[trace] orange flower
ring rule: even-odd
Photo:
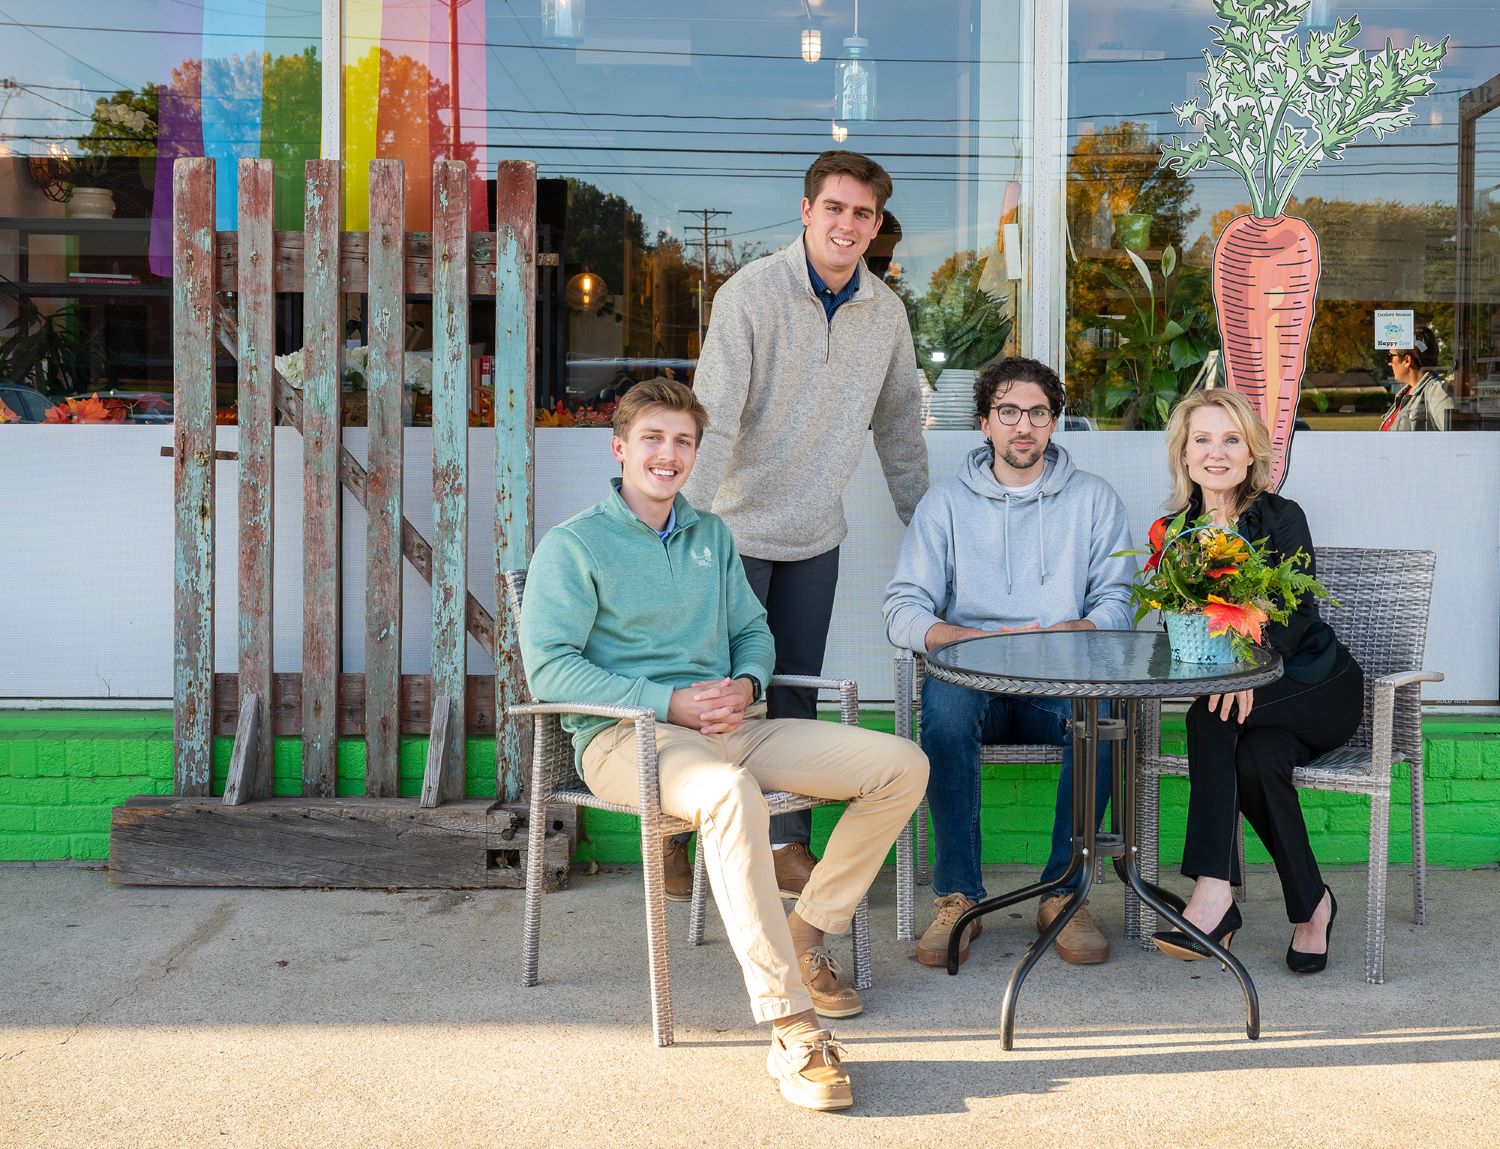
[[[1168,521],[1166,517],[1161,517],[1156,520],[1149,529],[1148,536],[1149,545],[1154,552],[1160,553],[1165,545],[1166,537],[1166,532]]]
[[[48,409],[44,416],[44,422],[57,424],[70,423],[124,423],[127,413],[122,405],[108,403],[94,394],[83,399],[66,398],[59,404]]]
[[[1229,603],[1217,596],[1210,595],[1202,611],[1207,616],[1210,635],[1220,635],[1233,630],[1256,642],[1260,641],[1263,628],[1269,617],[1254,604],[1238,605]]]
[[[536,427],[566,427],[574,425],[575,421],[572,413],[566,410],[562,402],[558,401],[554,410],[541,409],[536,413],[535,423]]]
[[[0,401],[0,425],[13,422],[19,422],[19,416],[14,413],[3,401]]]
[[[1236,566],[1228,566],[1204,572],[1207,578],[1214,579],[1218,579],[1236,574],[1240,568]]]

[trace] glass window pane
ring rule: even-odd
[[[153,0],[77,0],[67,5],[29,5],[0,42],[0,135],[0,401],[25,420],[52,409],[54,418],[162,422],[171,418],[171,162],[180,155],[210,155],[217,161],[217,227],[236,228],[236,167],[240,157],[268,157],[275,162],[279,228],[301,228],[304,161],[319,154],[321,0],[245,0],[160,4]],[[221,416],[232,422],[234,370],[227,358],[220,365]],[[284,307],[283,344],[300,322]],[[99,395],[87,409],[63,400]]]
[[[1160,145],[1176,134],[1196,139],[1191,125],[1179,125],[1171,106],[1195,99],[1205,106],[1203,49],[1212,49],[1210,27],[1221,23],[1208,0],[1114,3],[1080,0],[1071,7],[1068,339],[1069,376],[1092,384],[1094,410],[1104,426],[1157,427],[1172,397],[1209,378],[1221,378],[1211,272],[1215,242],[1231,219],[1252,209],[1250,190],[1238,173],[1211,165],[1184,177],[1158,166]],[[1298,418],[1311,429],[1376,429],[1398,389],[1387,352],[1375,349],[1375,310],[1411,310],[1416,328],[1431,327],[1437,335],[1436,368],[1446,379],[1461,358],[1455,345],[1455,284],[1459,187],[1458,109],[1461,96],[1500,71],[1500,5],[1471,0],[1437,8],[1409,3],[1312,4],[1299,34],[1302,44],[1358,14],[1361,26],[1351,45],[1367,53],[1452,36],[1433,90],[1411,107],[1413,122],[1381,140],[1366,130],[1349,142],[1342,157],[1309,163],[1293,186],[1283,212],[1307,220],[1321,248],[1321,272]],[[1453,381],[1460,410],[1477,402],[1477,391],[1462,379]],[[1183,329],[1175,339],[1161,338],[1168,321]]]

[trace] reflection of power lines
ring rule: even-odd
[[[700,238],[692,243],[701,248],[701,268],[698,304],[698,341],[701,350],[704,327],[704,318],[709,274],[710,246],[716,242],[715,237],[722,236],[726,229],[711,223],[711,219],[731,215],[731,211],[704,207],[695,209],[679,209],[680,213],[701,218],[701,222],[684,230],[700,232]]]

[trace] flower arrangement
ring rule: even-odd
[[[96,395],[89,395],[81,398],[69,397],[47,410],[44,415],[44,422],[50,424],[89,423],[122,423],[126,421],[127,411],[126,405],[119,400],[103,399]]]
[[[1210,636],[1228,635],[1236,657],[1248,657],[1252,645],[1260,642],[1266,622],[1285,623],[1305,595],[1330,599],[1325,585],[1304,571],[1310,558],[1300,550],[1276,563],[1269,560],[1263,540],[1253,544],[1235,531],[1215,526],[1207,514],[1189,524],[1183,512],[1172,518],[1159,518],[1149,530],[1150,551],[1127,551],[1120,554],[1149,554],[1143,572],[1131,592],[1138,622],[1152,610],[1206,615]]]
[[[612,400],[596,405],[582,405],[568,410],[560,400],[553,409],[539,408],[536,413],[535,427],[570,427],[574,426],[607,427],[612,425],[616,402]]]

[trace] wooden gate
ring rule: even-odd
[[[469,232],[469,171],[463,163],[438,161],[433,172],[433,233],[405,233],[404,165],[391,159],[371,162],[369,233],[341,233],[343,165],[337,161],[308,161],[304,232],[275,233],[271,160],[239,162],[239,232],[214,232],[215,161],[195,157],[174,164],[175,551],[173,795],[135,797],[114,812],[110,878],[126,884],[393,886],[523,886],[525,806],[520,801],[529,754],[519,727],[505,716],[521,682],[513,625],[498,585],[494,616],[467,590],[470,299],[493,296],[496,305],[494,566],[483,577],[526,564],[531,549],[536,166],[517,160],[498,165],[496,233]],[[277,416],[303,434],[303,628],[301,673],[279,675],[272,670],[274,431]],[[409,293],[432,297],[433,530],[430,543],[402,514],[405,308]],[[213,673],[215,466],[227,458],[238,463],[238,673]],[[365,673],[340,673],[340,489],[351,491],[367,520]],[[344,293],[368,294],[368,466],[362,466],[341,443]],[[401,675],[403,557],[432,587],[431,674]],[[303,383],[299,393],[275,368],[275,294],[302,292],[304,305]],[[238,452],[215,449],[215,363],[221,348],[238,362]],[[496,737],[496,799],[465,799],[465,741],[471,731]],[[301,795],[272,797],[274,736],[301,734]],[[420,798],[397,797],[401,734],[430,737]],[[365,737],[363,794],[337,797],[339,738]],[[575,836],[570,811],[549,818],[548,878],[562,882]],[[221,799],[211,797],[214,734],[234,734],[233,750]],[[494,679],[467,675],[466,642],[470,636],[496,660]]]

